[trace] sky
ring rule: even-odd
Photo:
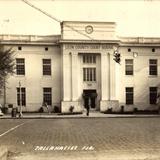
[[[117,26],[117,35],[127,37],[131,36],[136,37],[160,37],[160,0],[27,0],[31,3],[46,12],[55,17],[61,21],[93,21],[116,22]],[[43,14],[31,7],[26,4],[21,0],[0,0],[0,34],[12,34],[35,35],[49,35],[60,34],[60,24],[52,19]]]

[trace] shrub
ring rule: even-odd
[[[54,106],[53,112],[55,113],[59,113],[60,112],[60,108],[58,106]]]
[[[6,107],[2,107],[2,109],[1,109],[4,114],[7,114],[8,112],[8,108]]]
[[[43,107],[40,107],[39,111],[37,112],[42,113],[44,112],[44,111]]]
[[[70,106],[69,110],[72,114],[73,113],[74,107],[75,106]]]
[[[134,108],[134,113],[135,113],[139,110],[137,108]]]
[[[124,106],[121,106],[121,108],[120,112],[123,113],[124,113]]]

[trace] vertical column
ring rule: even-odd
[[[114,60],[113,59],[113,54],[111,53],[107,53],[109,54],[102,54],[101,57],[101,84],[102,98],[100,104],[100,108],[101,112],[105,112],[110,108],[112,108],[113,111],[119,110],[119,104],[118,100],[116,100],[116,82],[116,64]]]
[[[71,53],[72,57],[71,60],[72,64],[71,62],[72,66],[71,67],[72,80],[71,84],[71,88],[72,94],[71,92],[72,97],[72,101],[78,101],[78,84],[79,86],[78,78],[79,74],[78,67],[78,54],[76,53]]]
[[[116,100],[116,82],[115,84],[116,80],[116,63],[113,59],[113,55],[111,53],[110,55],[110,59],[109,57],[110,63],[110,100]]]
[[[70,53],[63,53],[63,74],[62,72],[63,76],[63,101],[71,101],[71,57]]]
[[[109,57],[108,53],[101,53],[101,101],[104,101],[109,100],[110,95],[109,94],[109,84],[110,86],[109,81],[110,83],[109,74]]]

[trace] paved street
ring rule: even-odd
[[[50,119],[0,119],[0,144],[3,146],[7,146],[11,154],[12,155],[10,159],[22,160],[33,159],[37,158],[39,160],[47,159],[51,160],[58,159],[77,159],[81,160],[90,159],[94,160],[109,159],[118,160],[139,159],[147,160],[151,159],[158,160],[160,159],[160,118],[157,117],[153,118],[90,118],[82,119],[84,118]]]

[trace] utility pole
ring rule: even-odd
[[[21,82],[19,80],[19,93],[20,103],[20,107],[19,118],[21,118],[23,116],[22,111],[22,99],[21,86]]]
[[[4,77],[4,83],[3,81],[4,84],[4,88],[3,86],[4,92],[4,108],[6,105],[6,82]]]

